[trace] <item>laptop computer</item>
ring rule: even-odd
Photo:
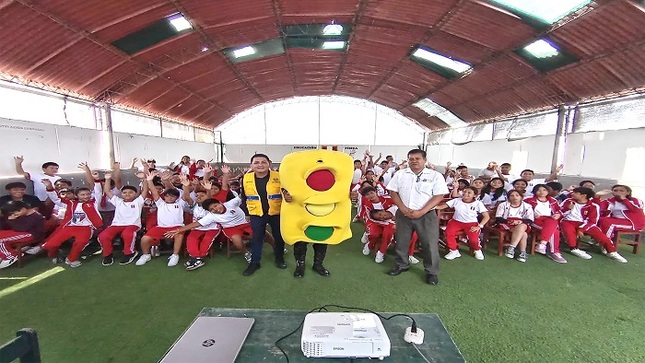
[[[182,334],[159,362],[164,363],[183,363],[187,362],[196,363],[206,362],[229,363],[234,363],[236,358],[244,343],[255,321],[253,318],[222,317],[197,317],[188,329]]]

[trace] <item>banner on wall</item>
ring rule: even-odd
[[[351,156],[353,156],[358,152],[359,148],[358,146],[344,146],[342,149],[343,152],[348,154]]]
[[[295,153],[295,151],[314,150],[318,149],[318,146],[316,145],[294,145],[293,147],[292,145],[292,149]]]

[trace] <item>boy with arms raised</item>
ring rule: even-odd
[[[157,207],[157,226],[148,230],[141,240],[142,256],[137,260],[136,265],[141,266],[152,260],[150,252],[151,246],[157,246],[160,242],[166,232],[184,226],[184,208],[189,208],[184,200],[179,199],[180,195],[179,191],[175,188],[169,188],[165,190],[162,197],[155,186],[153,180],[159,173],[153,170],[146,178],[148,185],[153,197],[154,202]],[[169,258],[168,266],[172,267],[177,265],[179,261],[179,253],[181,250],[183,239],[183,232],[174,236],[173,253]]]
[[[111,187],[112,173],[107,171],[104,175],[105,181],[103,188],[103,193],[108,199],[111,204],[115,206],[114,218],[111,225],[101,232],[97,238],[102,248],[103,259],[102,264],[104,266],[112,265],[114,261],[112,241],[117,235],[121,235],[123,242],[123,257],[119,265],[126,265],[134,261],[138,254],[135,248],[136,233],[141,227],[141,216],[144,203],[144,199],[142,195],[146,195],[148,191],[148,184],[144,182],[141,195],[135,186],[125,185],[120,189],[121,193],[120,197],[114,194]]]

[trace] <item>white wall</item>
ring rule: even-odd
[[[225,149],[224,162],[247,163],[254,154],[259,153],[267,154],[274,162],[280,162],[284,156],[291,152],[312,149],[317,149],[317,145],[253,145],[231,144],[226,144]],[[363,152],[369,149],[374,154],[374,158],[378,157],[378,153],[382,153],[383,158],[388,155],[392,155],[397,162],[405,158],[409,150],[419,147],[417,145],[401,146],[378,146],[356,145],[336,145],[338,150],[350,154],[355,150],[354,159],[362,159]]]
[[[497,140],[482,142],[473,142],[463,145],[431,145],[427,147],[428,159],[432,164],[443,166],[449,161],[454,165],[461,163],[473,168],[485,168],[491,160],[500,164],[507,161],[512,164],[513,172],[518,173],[523,169],[528,168],[532,169],[538,173],[549,173],[551,164],[554,136],[540,136],[516,141]]]
[[[14,166],[13,156],[23,155],[25,159],[23,166],[26,171],[41,171],[41,164],[47,161],[53,161],[59,164],[61,173],[74,173],[79,171],[77,165],[81,162],[88,162],[92,168],[109,169],[108,139],[105,131],[57,125],[19,121],[0,118],[0,144],[3,150],[0,160],[0,177],[12,176],[16,174]],[[159,165],[166,165],[173,161],[178,162],[181,156],[185,154],[195,158],[208,160],[215,157],[215,151],[214,144],[201,143],[156,137],[116,133],[114,138],[116,159],[127,166],[134,157],[154,157]]]
[[[40,172],[42,163],[49,161],[57,162],[61,167],[61,172],[73,172],[78,171],[77,166],[79,162],[86,161],[91,165],[104,165],[100,151],[103,140],[101,131],[64,126],[0,119],[0,143],[3,151],[0,160],[0,176],[16,175],[13,156],[22,155],[25,159],[23,166],[26,171],[35,171]]]
[[[565,159],[565,174],[579,175],[587,177],[597,177],[618,179],[619,183],[631,186],[635,195],[645,199],[645,170],[643,161],[645,160],[645,128],[636,129],[587,133],[583,134],[570,134],[567,139]]]
[[[208,143],[203,143],[149,136],[136,135],[120,133],[115,133],[114,138],[116,160],[124,164],[131,162],[132,158],[136,157],[153,158],[157,161],[157,165],[167,165],[173,162],[178,163],[183,155],[187,155],[193,158],[208,161],[216,158],[215,145]]]

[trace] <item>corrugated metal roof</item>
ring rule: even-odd
[[[418,100],[427,96],[468,122],[478,122],[556,107],[560,104],[643,91],[645,86],[645,12],[642,6],[630,0],[596,0],[585,8],[553,25],[538,30],[516,16],[496,8],[484,0],[308,0],[151,0],[140,2],[125,0],[98,2],[75,0],[17,0],[0,3],[0,34],[7,35],[0,38],[0,72],[100,100],[108,100],[202,126],[214,127],[247,108],[260,103],[294,96],[335,94],[370,99],[398,110],[425,127],[435,130],[449,126],[412,105]],[[352,24],[353,29],[346,52],[287,48],[285,53],[247,62],[233,63],[222,54],[223,48],[243,46],[284,36],[279,26],[301,24],[329,24]],[[113,47],[110,43],[176,13],[183,13],[194,26],[193,30],[170,38],[131,56]],[[578,60],[561,68],[542,74],[514,52],[542,36],[548,37]],[[418,44],[472,65],[473,69],[462,77],[447,79],[412,61],[409,56]]]

